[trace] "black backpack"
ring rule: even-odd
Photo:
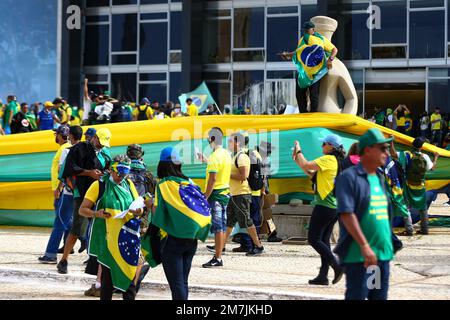
[[[247,179],[249,186],[252,191],[257,191],[262,189],[264,185],[264,179],[262,171],[262,165],[261,161],[257,156],[255,150],[251,151],[253,152],[248,151],[244,153],[250,158],[250,171],[249,176]],[[238,154],[236,158],[235,163],[236,168],[240,168],[238,166],[238,160],[239,156],[244,152],[242,152]]]
[[[144,110],[140,110],[142,109],[139,107],[138,108],[139,114],[138,112],[137,120],[140,121],[148,120],[147,113],[147,109],[148,111],[149,106],[146,106]]]

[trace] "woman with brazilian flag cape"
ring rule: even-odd
[[[188,300],[188,278],[193,257],[197,249],[197,240],[205,241],[209,233],[211,224],[211,214],[208,202],[198,186],[181,172],[181,160],[176,149],[170,147],[162,150],[157,171],[157,175],[160,180],[156,188],[151,225],[142,243],[144,256],[151,266],[156,265],[154,256],[160,254],[160,259],[163,265],[165,274],[172,292],[172,299],[177,300]],[[155,245],[163,236],[164,238],[160,245]],[[155,226],[160,229],[160,236],[157,229],[155,237]]]
[[[97,257],[98,261],[102,266],[102,299],[104,291],[109,287],[112,295],[112,287],[128,293],[135,277],[140,254],[140,222],[135,216],[136,212],[128,211],[123,218],[114,218],[118,215],[128,210],[132,202],[139,197],[132,181],[124,179],[130,168],[130,160],[125,156],[119,156],[111,166],[111,175],[107,175],[103,180],[94,182],[86,193],[85,201],[89,199],[90,203],[97,203],[91,233],[89,245],[89,255]],[[103,209],[106,219],[98,219],[99,211]],[[104,283],[105,281],[109,282],[109,278],[112,283]],[[80,213],[84,208],[84,201]],[[131,293],[133,300],[135,293]],[[124,158],[119,161],[119,157]]]

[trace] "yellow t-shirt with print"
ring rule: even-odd
[[[205,190],[209,179],[210,173],[217,173],[216,180],[214,185],[213,190],[218,190],[222,189],[229,188],[230,184],[231,164],[231,156],[228,151],[223,148],[224,147],[219,147],[211,154],[208,160],[208,164],[206,170],[206,183]]]
[[[60,146],[60,147],[56,153],[52,161],[51,172],[51,177],[52,191],[56,190],[59,184],[58,176],[59,172],[59,161],[61,157],[62,153],[63,150],[67,148],[71,147],[71,144],[72,143],[68,142],[64,144]]]
[[[431,125],[431,130],[440,130],[441,128],[441,120],[442,118],[440,114],[435,114],[434,112],[431,116],[431,122],[438,120],[440,121]]]
[[[194,104],[190,104],[192,105],[187,106],[187,114],[189,114],[189,116],[198,116],[198,110],[197,106],[194,105]]]
[[[94,203],[97,203],[100,190],[99,180],[93,182],[89,188],[85,195],[85,199],[86,199]],[[135,186],[131,180],[128,180],[129,184],[130,184],[130,188],[133,198],[136,199],[140,196],[139,195],[135,187]]]
[[[335,197],[331,195],[334,188],[336,175],[338,170],[338,163],[335,156],[331,155],[325,155],[313,161],[319,166],[319,170],[317,172],[317,195],[320,197],[316,199],[316,204],[325,206],[330,207],[336,207],[335,201],[336,203]]]
[[[58,109],[61,115],[61,123],[64,123],[71,124],[71,121],[70,121],[72,114],[72,108],[68,106],[65,109],[62,107]]]
[[[248,175],[244,181],[234,180],[236,179],[230,179],[230,192],[232,196],[243,195],[251,195],[252,192],[247,181]],[[238,167],[248,167],[248,173],[250,168],[250,159],[244,152],[240,151],[233,157],[232,161],[231,170],[231,174],[239,174],[239,170],[236,166],[236,158],[237,160]]]

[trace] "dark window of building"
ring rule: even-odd
[[[301,21],[302,25],[307,21],[308,21],[313,17],[318,15],[317,2],[318,1],[307,1],[310,3],[303,5],[302,3],[301,8]]]
[[[264,47],[264,8],[239,8],[234,10],[234,48],[245,48]]]
[[[163,73],[141,73],[140,76],[140,81],[165,81],[167,80],[167,76],[165,72]]]
[[[430,79],[428,87],[429,110],[433,112],[435,107],[441,107],[441,114],[450,113],[450,79]]]
[[[444,31],[445,21],[445,11],[425,11],[423,12],[410,12],[410,43],[409,52],[410,58],[440,58],[445,56],[444,50],[445,29]]]
[[[89,84],[89,91],[91,91],[99,95],[101,95],[105,93],[107,91],[109,91],[109,86],[106,84]]]
[[[182,46],[182,12],[180,11],[173,11],[175,12],[171,12],[170,21],[171,26],[170,27],[170,49],[173,50],[181,50]]]
[[[140,4],[155,4],[168,3],[168,0],[141,0]],[[172,2],[174,2],[173,0]]]
[[[137,14],[119,14],[112,16],[112,51],[137,51]]]
[[[285,51],[292,51],[296,48],[298,40],[298,17],[282,17],[278,18],[267,18],[267,61],[282,61],[278,53]]]
[[[347,13],[342,15],[343,26],[340,32],[345,32],[345,39],[339,48],[339,57],[340,57],[346,60],[362,60],[369,59],[369,51],[370,39],[369,30],[367,27],[367,19],[369,18],[369,14],[365,13]]]
[[[113,0],[113,5],[130,5],[137,4],[137,0]]]
[[[410,3],[410,7],[413,8],[421,8],[440,7],[444,7],[445,4],[444,3],[445,0],[411,0]]]
[[[214,99],[221,110],[223,112],[225,104],[226,105],[230,105],[230,90],[231,86],[230,83],[207,82],[207,85]]]
[[[86,16],[86,21],[87,23],[104,22],[108,22],[109,20],[109,16],[107,15],[103,16]]]
[[[137,62],[136,54],[126,54],[122,55],[112,55],[112,65],[135,65]]]
[[[175,103],[179,103],[178,97],[182,94],[181,83],[181,72],[171,72],[170,75],[169,96],[169,100],[174,102]]]
[[[294,79],[295,75],[294,77],[295,73],[292,71],[267,71],[267,79]]]
[[[234,101],[244,106],[250,101],[262,101],[262,96],[264,85],[264,71],[234,71],[233,76],[233,91]]]
[[[147,97],[152,103],[157,102],[161,104],[165,103],[167,100],[167,85],[165,84],[140,84],[139,88],[139,92],[140,100],[141,100],[145,97]]]
[[[231,61],[231,20],[206,20],[205,22],[203,48],[203,63],[225,63]]]
[[[110,4],[110,0],[86,0],[86,7],[96,7],[109,6]]]
[[[89,74],[85,76],[89,81],[90,82],[107,82],[108,80],[108,75],[106,74]]]
[[[380,7],[381,21],[380,29],[372,29],[372,44],[397,43],[406,43],[407,25],[407,5],[406,0],[401,1],[374,1],[373,4]]]
[[[163,12],[165,13],[149,13],[141,14],[141,20],[154,20],[167,19],[167,13]]]
[[[265,55],[264,57],[265,51],[263,50],[247,50],[243,51],[239,50],[240,51],[234,51],[233,54],[233,61],[236,62],[250,62],[265,61]]]
[[[136,73],[119,73],[115,74],[111,74],[112,96],[120,100],[125,99],[128,101],[136,102],[136,83],[137,77]]]
[[[267,13],[270,15],[271,14],[289,14],[293,13],[297,14],[298,12],[298,7],[296,6],[289,6],[285,7],[270,7],[267,9]]]
[[[86,25],[86,38],[85,47],[84,66],[104,66],[109,65],[109,25]]]
[[[372,50],[372,58],[375,59],[391,59],[402,58],[406,58],[406,47],[404,46],[392,46],[394,47],[388,46],[390,47],[373,47]]]
[[[167,64],[168,45],[167,42],[168,30],[168,26],[167,22],[160,22],[156,23],[141,23],[140,38],[140,64],[146,65],[157,64]]]

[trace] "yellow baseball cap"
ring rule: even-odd
[[[110,147],[110,140],[112,135],[109,129],[105,128],[104,128],[97,130],[96,134],[99,139],[100,144],[105,147]]]
[[[44,105],[46,107],[52,107],[55,105],[50,101],[46,101]]]

